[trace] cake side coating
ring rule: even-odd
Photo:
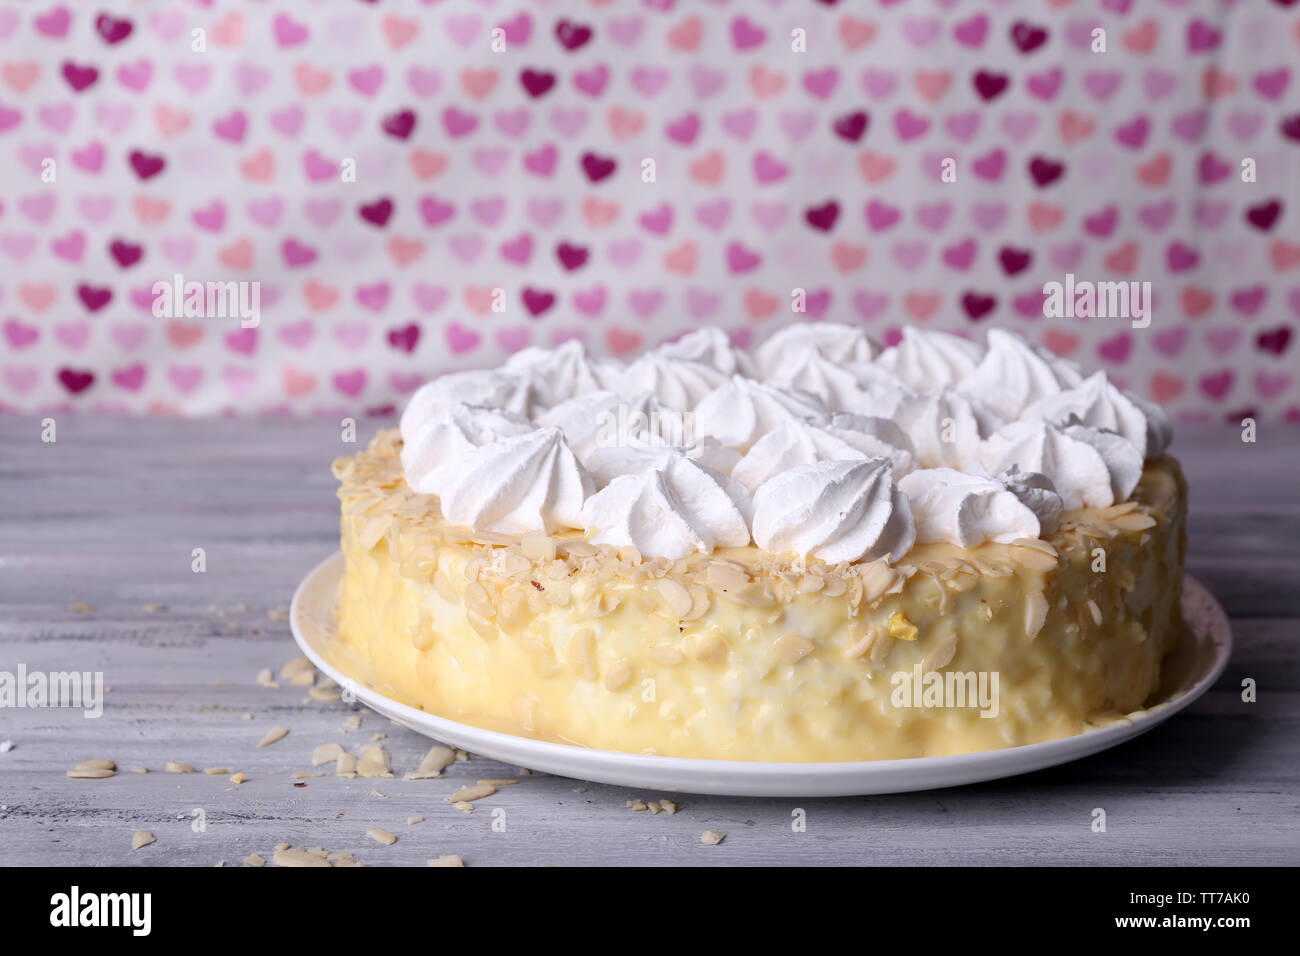
[[[967,549],[944,543],[916,544],[903,560],[830,564],[748,547],[724,547],[680,559],[642,558],[634,549],[592,545],[580,531],[504,536],[453,527],[442,518],[435,497],[413,493],[404,479],[397,432],[385,431],[366,450],[334,463],[343,512],[341,534],[346,566],[337,608],[343,648],[367,660],[381,689],[412,706],[479,726],[604,749],[723,759],[795,761],[863,760],[951,754],[1022,745],[1079,733],[1093,722],[1140,709],[1157,687],[1161,660],[1179,639],[1186,486],[1176,460],[1166,455],[1148,461],[1131,500],[1113,506],[1065,511],[1054,534]],[[998,708],[899,706],[899,676],[917,671],[996,676]]]

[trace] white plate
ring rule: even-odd
[[[394,700],[341,671],[327,660],[325,649],[337,636],[334,604],[344,561],[337,552],[310,572],[294,594],[290,617],[295,641],[321,671],[355,694],[357,700],[406,727],[456,747],[513,765],[573,778],[650,790],[763,797],[782,796],[820,797],[893,793],[954,786],[1017,775],[1075,760],[1114,746],[1151,729],[1193,702],[1215,681],[1226,665],[1232,647],[1227,617],[1212,595],[1190,575],[1184,579],[1183,610],[1188,627],[1184,643],[1170,659],[1171,687],[1153,707],[1114,724],[1071,737],[1026,746],[962,755],[863,762],[798,763],[731,761],[639,755],[541,741],[488,730],[430,714]]]

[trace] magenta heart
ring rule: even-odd
[[[1054,99],[1060,90],[1064,79],[1064,71],[1058,67],[1053,67],[1041,73],[1031,74],[1026,78],[1026,88],[1034,96],[1042,100],[1047,101]]]
[[[972,162],[972,168],[976,175],[983,179],[990,181],[997,181],[1002,177],[1008,156],[1004,150],[997,148],[989,153],[976,157]]]
[[[887,205],[879,200],[872,199],[868,202],[865,208],[865,216],[869,227],[876,232],[884,231],[898,223],[901,218],[901,211],[896,207]]]
[[[526,264],[531,256],[533,245],[533,240],[528,234],[522,233],[516,237],[502,242],[499,248],[500,256],[507,261],[520,265]]]
[[[1189,51],[1193,53],[1205,52],[1217,48],[1221,39],[1221,33],[1206,21],[1200,18],[1195,18],[1189,23],[1187,31],[1187,46]]]
[[[318,255],[315,249],[290,237],[282,243],[281,249],[283,257],[287,265],[291,267],[299,267],[307,265],[315,261]]]
[[[574,307],[581,313],[590,317],[598,317],[604,309],[607,301],[607,292],[604,286],[596,286],[589,290],[579,290],[574,292],[573,297]]]
[[[336,390],[350,397],[357,397],[364,390],[367,380],[366,372],[362,369],[343,371],[333,374],[332,382]]]
[[[603,91],[610,78],[610,69],[603,63],[586,70],[579,70],[574,76],[574,86],[581,92],[587,95],[595,97],[599,96]]]
[[[727,247],[726,257],[729,270],[734,274],[749,272],[761,265],[761,256],[756,252],[746,247],[741,243],[732,241]]]
[[[144,383],[146,375],[146,368],[143,364],[137,363],[125,368],[114,370],[111,374],[111,379],[116,386],[125,390],[134,392],[140,390]]]
[[[1118,207],[1111,205],[1095,213],[1085,216],[1083,223],[1085,230],[1092,235],[1101,238],[1107,238],[1111,235],[1118,223],[1119,217]]]
[[[409,138],[414,130],[416,123],[416,113],[408,108],[385,116],[381,121],[381,128],[386,134],[397,139],[405,140]]]
[[[57,373],[57,379],[64,388],[72,395],[80,394],[92,386],[95,380],[95,374],[88,370],[82,370],[66,367],[62,367]]]
[[[281,13],[276,15],[272,22],[274,36],[277,44],[282,47],[290,47],[299,45],[307,40],[309,33],[307,27],[286,14]]]
[[[191,218],[196,226],[210,232],[219,232],[223,227],[226,215],[225,205],[219,200],[215,200],[207,206],[193,211]]]
[[[546,144],[541,147],[524,155],[524,166],[529,172],[546,177],[552,176],[558,159],[558,151],[554,145]]]
[[[1200,259],[1199,253],[1193,248],[1175,240],[1166,248],[1166,262],[1171,272],[1178,272],[1187,271],[1196,267]]]
[[[1233,290],[1230,295],[1229,300],[1235,310],[1250,317],[1256,315],[1263,306],[1267,298],[1268,290],[1263,284]]]
[[[1168,357],[1175,357],[1180,354],[1186,343],[1189,331],[1185,328],[1176,328],[1160,331],[1154,337],[1154,344],[1157,350]]]
[[[358,286],[355,292],[355,297],[362,306],[376,312],[380,312],[386,307],[391,291],[389,283],[381,281]]]
[[[701,123],[699,115],[695,113],[689,113],[669,123],[665,129],[667,136],[673,141],[683,145],[692,145],[700,132]]]
[[[20,349],[29,346],[38,340],[40,332],[38,327],[25,325],[15,318],[11,318],[6,320],[3,326],[6,340],[14,349]]]
[[[755,156],[753,161],[755,178],[759,184],[764,185],[779,181],[789,175],[789,166],[781,162],[766,151],[760,151]]]
[[[998,303],[994,296],[973,292],[965,292],[961,298],[962,307],[968,318],[972,321],[979,321],[991,313]]]
[[[1122,332],[1101,341],[1098,346],[1098,353],[1103,360],[1117,364],[1122,364],[1126,362],[1131,352],[1133,343],[1132,335],[1127,332]]]
[[[556,297],[553,292],[526,287],[522,293],[522,299],[525,307],[532,316],[536,317],[548,311],[555,303]]]
[[[235,110],[225,116],[217,119],[213,125],[213,131],[216,136],[231,143],[242,143],[247,130],[247,115],[241,110]]]
[[[922,136],[928,131],[930,124],[927,118],[919,114],[914,113],[906,109],[900,109],[892,116],[896,133],[903,142],[907,142]]]
[[[1199,381],[1198,385],[1204,394],[1214,400],[1219,401],[1226,397],[1234,383],[1235,377],[1232,371],[1225,370],[1220,372],[1203,376]]]
[[[85,146],[72,151],[71,156],[74,165],[87,172],[98,173],[104,162],[106,152],[103,144],[98,141],[93,141]]]
[[[471,351],[479,345],[481,338],[477,332],[464,326],[457,322],[453,321],[445,328],[445,336],[447,343],[453,354],[461,355]]]
[[[968,269],[973,263],[977,249],[977,245],[973,239],[968,238],[946,248],[942,252],[942,259],[949,267],[960,270]]]
[[[722,123],[723,129],[731,135],[742,140],[747,139],[753,134],[758,122],[758,112],[752,108],[746,108],[724,114]]]
[[[409,354],[413,352],[417,346],[421,335],[421,327],[413,322],[406,325],[388,330],[387,335],[387,341],[391,347]]]
[[[984,43],[989,25],[988,17],[983,14],[977,14],[969,19],[956,24],[953,31],[953,35],[958,42],[967,47],[978,48]]]

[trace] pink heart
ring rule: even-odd
[[[471,351],[479,345],[481,338],[477,332],[464,326],[457,322],[453,321],[446,326],[445,336],[449,347],[454,354],[460,355]]]

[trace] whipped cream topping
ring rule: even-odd
[[[1025,420],[1043,421],[1058,425],[1080,424],[1092,428],[1119,434],[1133,444],[1146,459],[1156,458],[1163,454],[1172,439],[1172,426],[1169,416],[1159,406],[1124,391],[1110,383],[1104,371],[1098,371],[1073,388],[1040,399],[1027,406],[1021,417]]]
[[[776,366],[764,382],[784,388],[802,391],[815,396],[830,410],[884,416],[892,415],[909,391],[889,372],[869,362],[837,362],[813,350],[805,348],[794,352]]]
[[[749,355],[734,347],[726,333],[717,327],[704,327],[686,334],[672,342],[662,344],[654,351],[667,358],[688,360],[705,364],[727,376],[738,374],[753,377],[754,369],[753,362]]]
[[[452,407],[442,419],[427,423],[414,418],[404,422],[401,431],[404,445],[400,456],[408,485],[415,491],[424,494],[435,494],[442,480],[438,473],[440,469],[456,468],[478,448],[502,438],[525,434],[533,430],[533,426],[513,413],[500,409],[461,403]]]
[[[584,463],[601,447],[620,447],[634,442],[662,420],[675,414],[662,409],[649,391],[625,396],[609,390],[595,390],[574,396],[539,414],[534,420],[538,425],[558,427],[576,456]]]
[[[643,449],[644,468],[635,473],[625,473],[613,478],[603,489],[588,498],[582,510],[583,525],[592,543],[634,547],[643,555],[678,559],[695,552],[708,553],[720,546],[741,547],[751,542],[746,514],[750,506],[748,490],[738,482],[672,449]]]
[[[964,548],[974,548],[987,541],[1009,543],[1020,538],[1037,538],[1044,532],[1039,512],[1016,492],[1022,491],[1050,516],[1050,483],[1034,479],[1028,484],[1019,482],[1013,486],[991,477],[941,467],[914,471],[900,479],[899,487],[909,498],[918,542],[948,542]],[[1058,497],[1056,511],[1058,519],[1060,510]]]
[[[783,422],[825,416],[829,410],[817,398],[807,393],[766,384],[737,375],[703,398],[694,409],[696,432],[702,436],[712,436],[721,443],[746,452],[757,440]]]
[[[945,467],[963,469],[973,462],[982,441],[1003,423],[1000,416],[977,400],[943,385],[936,390],[903,398],[893,417],[911,440],[918,463],[924,467]]]
[[[995,474],[1014,470],[1043,473],[1051,481],[1066,510],[1088,507],[1107,507],[1130,496],[1142,474],[1143,457],[1136,447],[1121,436],[1077,425],[1062,427],[1042,422],[1017,421],[1007,424],[991,435],[980,447],[977,458],[988,471]]]
[[[570,340],[555,348],[530,347],[521,350],[510,357],[502,368],[504,372],[521,376],[529,380],[542,403],[551,406],[580,394],[607,387],[605,383],[618,377],[621,363],[610,359],[592,359],[580,341]]]
[[[822,461],[855,460],[884,457],[890,460],[896,476],[911,471],[915,464],[908,440],[896,424],[886,419],[846,414],[815,419],[785,421],[759,439],[731,470],[731,475],[753,490],[779,473],[798,466]]]
[[[833,563],[875,559],[887,555],[897,561],[914,545],[915,533],[908,498],[894,485],[891,463],[885,458],[851,461],[822,461],[791,468],[766,481],[754,494],[753,533],[755,544],[772,553],[790,552]]]
[[[759,372],[765,377],[772,376],[791,355],[810,350],[836,362],[871,362],[878,350],[863,330],[849,325],[827,322],[792,324],[773,334],[755,350],[755,363]]]
[[[501,534],[522,534],[532,531],[552,532],[561,529],[582,527],[582,506],[595,489],[590,475],[569,449],[559,428],[542,426],[518,435],[503,437],[476,448],[451,467],[433,469],[426,477],[424,493],[437,495],[444,517],[453,524]]]
[[[1031,344],[1019,336],[999,329],[991,329],[988,334],[988,349],[977,366],[959,381],[958,389],[979,400],[1009,421],[1017,419],[1030,404],[1081,384],[1082,377],[1075,365]]]
[[[1052,534],[1063,510],[1107,506],[1131,497],[1146,460],[1163,454],[1172,436],[1169,416],[1158,407],[1117,387],[1101,371],[1084,379],[1077,367],[1007,331],[989,330],[987,348],[948,333],[906,328],[898,344],[880,353],[861,328],[833,323],[809,323],[781,329],[750,355],[735,348],[722,330],[701,327],[626,364],[589,355],[579,342],[519,351],[501,369],[446,374],[416,391],[401,418],[403,466],[411,489],[436,496],[449,522],[504,533],[591,527],[650,556],[707,549],[741,539],[733,511],[759,546],[830,560],[903,551],[910,547],[914,514],[920,540],[958,543]]]
[[[647,352],[620,371],[610,382],[610,387],[623,394],[650,392],[663,407],[679,411],[690,411],[709,393],[727,382],[729,376],[705,362],[665,355],[659,352]]]
[[[526,419],[539,407],[541,398],[534,384],[529,378],[499,370],[471,370],[443,375],[420,387],[412,396],[400,419],[399,427],[404,439],[444,419],[455,405],[468,404],[496,408]]]
[[[981,361],[983,350],[976,344],[954,334],[909,327],[903,330],[901,341],[896,345],[885,349],[875,360],[876,365],[890,372],[904,385],[917,392],[926,392],[942,386],[953,386],[972,373]]]

